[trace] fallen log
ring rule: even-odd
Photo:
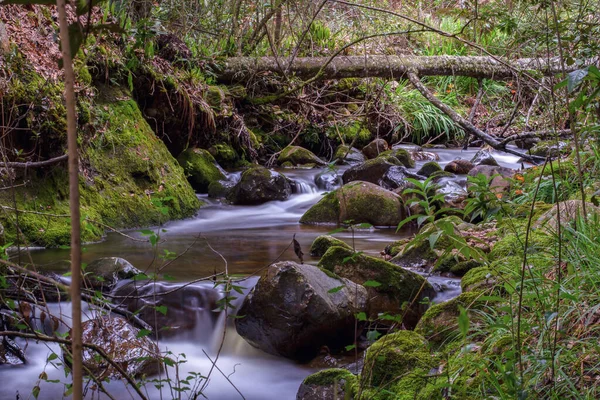
[[[407,78],[408,71],[420,76],[465,76],[480,79],[509,80],[514,78],[520,73],[528,73],[536,75],[551,75],[563,72],[558,59],[523,58],[515,60],[508,60],[486,56],[402,56],[369,55],[363,56],[316,57],[296,58],[290,66],[288,58],[262,57],[234,57],[226,59],[223,64],[212,66],[220,82],[239,82],[247,80],[254,76],[270,73],[280,75],[284,74],[283,68],[289,67],[286,73],[302,79],[317,78],[324,79],[359,78],[376,77],[394,79]]]

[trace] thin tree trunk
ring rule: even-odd
[[[67,131],[69,178],[69,197],[71,221],[71,281],[70,292],[72,304],[72,326],[71,330],[72,350],[72,376],[73,380],[72,391],[73,400],[81,400],[83,391],[82,380],[83,371],[82,360],[81,302],[81,292],[80,288],[81,270],[80,214],[79,205],[79,191],[78,160],[76,116],[74,86],[74,75],[69,41],[68,26],[65,4],[65,0],[57,0],[57,5],[59,16],[60,38],[65,76],[65,97],[67,113]]]

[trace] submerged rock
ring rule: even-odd
[[[321,257],[331,247],[336,246],[351,249],[353,248],[350,245],[343,241],[332,236],[328,235],[319,235],[313,242],[310,249],[310,255],[316,257]]]
[[[353,342],[355,337],[355,313],[364,310],[366,306],[366,289],[346,279],[327,274],[318,268],[307,264],[300,265],[293,262],[281,262],[270,266],[244,301],[238,313],[241,317],[235,320],[237,332],[252,345],[268,353],[282,356],[300,361],[308,361],[316,355],[322,346],[326,346],[334,352]]]
[[[105,257],[94,260],[85,267],[85,280],[93,289],[110,290],[119,281],[125,279],[131,279],[142,272],[126,260],[118,257]]]
[[[159,348],[149,337],[140,335],[140,331],[132,326],[123,318],[111,316],[102,316],[82,323],[82,342],[95,345],[101,348],[110,356],[113,361],[119,365],[131,376],[136,377],[149,376],[157,374],[161,371],[161,357]],[[84,365],[97,379],[116,378],[121,378],[120,373],[104,359],[91,349],[84,347],[82,355]]]
[[[278,165],[282,165],[285,163],[295,167],[304,165],[321,166],[327,165],[326,163],[310,151],[299,146],[288,146],[282,150],[278,157],[277,161]]]
[[[383,139],[379,138],[374,140],[367,145],[362,149],[363,154],[369,159],[373,159],[377,157],[382,153],[389,149],[388,142]]]
[[[358,383],[358,377],[353,374],[348,370],[339,368],[331,368],[313,374],[304,379],[297,393],[296,400],[313,400],[336,399],[340,400],[348,398],[353,398],[353,386]]]
[[[292,188],[289,180],[281,174],[270,170],[261,166],[253,166],[244,171],[241,176],[239,181],[231,191],[227,198],[234,204],[250,205],[261,204],[269,201],[278,200],[285,200],[292,194]]]
[[[314,179],[315,184],[318,188],[323,190],[330,191],[335,189],[343,185],[343,181],[341,176],[336,173],[338,172],[330,171],[323,171],[316,175]]]
[[[400,196],[369,182],[358,181],[349,183],[338,189],[325,195],[318,203],[314,205],[301,217],[300,222],[306,224],[338,224],[350,220],[354,223],[369,223],[376,226],[395,226],[404,219],[404,210],[400,202]]]
[[[178,157],[177,160],[184,170],[192,187],[199,193],[207,193],[209,185],[213,182],[226,179],[224,172],[220,168],[211,154],[207,150],[196,148],[184,150]]]
[[[361,285],[368,281],[376,283],[367,287],[368,299],[368,313],[371,318],[376,319],[380,313],[387,313],[392,316],[405,315],[402,321],[406,326],[413,327],[424,311],[420,303],[421,298],[435,296],[432,286],[420,275],[380,259],[353,252],[352,250],[342,247],[331,247],[325,253],[320,261],[318,266]],[[410,309],[406,310],[407,303],[413,305]]]
[[[363,153],[359,150],[353,147],[351,148],[345,145],[340,145],[336,150],[333,158],[337,164],[357,164],[365,162],[366,159]]]

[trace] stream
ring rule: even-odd
[[[276,261],[297,260],[290,244],[294,233],[305,254],[305,262],[316,265],[319,260],[308,255],[312,241],[319,235],[330,232],[335,227],[299,225],[298,221],[304,212],[319,200],[324,192],[316,188],[314,177],[321,169],[309,170],[281,170],[302,189],[285,201],[276,201],[257,206],[234,206],[201,196],[207,205],[199,210],[196,216],[185,220],[169,222],[155,231],[160,232],[159,255],[166,249],[174,253],[184,253],[161,271],[176,282],[187,282],[227,270],[229,274],[251,275],[240,283],[246,293],[256,284],[261,270]],[[169,351],[184,361],[177,369],[169,368],[168,375],[174,380],[186,378],[189,371],[207,375],[212,366],[205,352],[212,359],[216,358],[223,335],[225,339],[217,363],[218,369],[213,371],[203,393],[209,399],[241,399],[240,391],[246,399],[280,400],[293,399],[302,380],[317,369],[263,353],[246,343],[236,332],[231,321],[226,321],[223,313],[215,318],[214,313],[203,304],[197,304],[196,311],[190,312],[189,318],[194,321],[193,330],[160,340],[159,345],[162,352]],[[28,364],[17,367],[0,367],[0,399],[30,399],[31,388],[37,384],[41,387],[38,399],[61,399],[66,388],[60,383],[38,382],[38,376],[45,370],[49,379],[66,383],[70,381],[56,360],[46,363],[47,358],[53,351],[61,354],[58,345],[19,341],[26,351]],[[103,242],[84,245],[83,262],[87,263],[99,257],[122,257],[141,270],[152,271],[163,263],[147,242],[134,241],[117,233],[109,233]],[[353,231],[345,230],[334,235],[367,254],[378,257],[385,246],[389,243],[412,234],[415,230],[405,229],[397,233],[392,229],[373,229]],[[63,273],[68,270],[69,251],[64,249],[31,250],[31,258],[40,269]],[[460,280],[432,275],[429,279],[438,292],[434,302],[451,299],[460,293]],[[459,157],[470,160],[478,149],[460,150],[435,150],[442,166]],[[112,381],[104,385],[116,399],[136,398],[135,393],[121,381]],[[170,399],[178,396],[177,392],[171,392],[167,385],[160,390],[149,384],[145,388],[150,399]],[[501,153],[493,153],[501,166],[519,168],[517,157]],[[65,321],[69,323],[70,303],[50,304],[51,311],[62,314]],[[102,399],[109,398],[89,389],[86,398]],[[214,286],[211,282],[200,282],[193,285],[210,290]],[[138,230],[124,232],[134,238],[144,238]],[[86,305],[84,312],[84,320],[92,317],[93,311]],[[239,305],[244,300],[241,295],[235,302]],[[188,398],[189,392],[183,392],[181,398]],[[415,171],[425,162],[418,162]]]

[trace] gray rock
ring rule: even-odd
[[[492,155],[491,149],[486,148],[482,148],[477,152],[471,160],[471,163],[475,165],[475,166],[480,165],[499,166],[495,159]]]
[[[402,190],[408,187],[409,182],[405,178],[410,178],[420,180],[425,180],[426,177],[416,174],[410,171],[404,166],[393,166],[388,169],[381,179],[380,182],[381,186],[389,190],[392,190],[400,188]]]
[[[234,204],[253,205],[275,200],[285,200],[292,194],[292,188],[289,180],[281,174],[277,172],[269,170],[261,166],[253,166],[244,171],[241,176],[239,181],[231,191],[227,198]]]
[[[471,162],[461,159],[457,159],[452,161],[445,166],[444,171],[456,174],[467,174],[475,166]]]
[[[89,263],[85,268],[85,279],[93,288],[107,290],[111,289],[119,280],[126,279],[130,279],[142,272],[135,267],[125,259],[117,257],[107,257],[97,259]]]
[[[307,264],[300,265],[293,262],[281,262],[270,266],[244,301],[238,313],[242,317],[235,320],[237,332],[250,344],[268,353],[282,356],[300,361],[308,361],[316,355],[322,346],[326,346],[332,351],[338,351],[354,341],[355,333],[355,313],[365,310],[367,297],[365,288],[346,279],[337,278],[327,274],[318,268]]]
[[[343,183],[342,177],[333,171],[323,171],[315,176],[314,181],[318,188],[326,191],[330,191],[339,188]]]
[[[350,148],[344,145],[340,145],[337,149],[333,157],[337,164],[358,164],[362,163],[366,161],[364,154],[359,150],[354,147]]]

